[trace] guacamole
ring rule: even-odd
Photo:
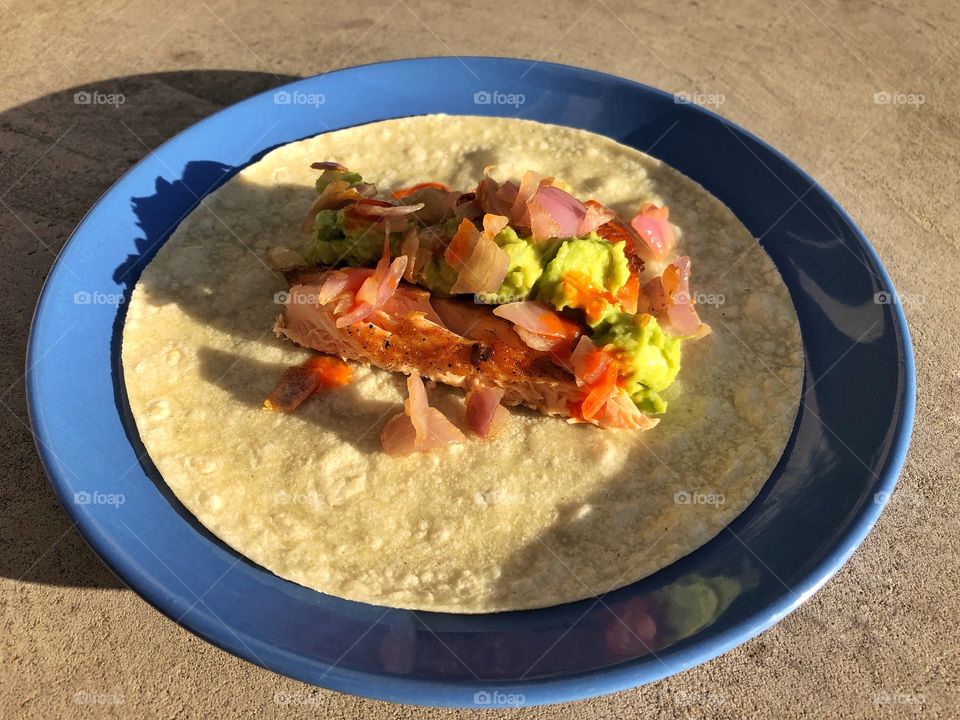
[[[510,261],[507,272],[499,289],[492,293],[484,293],[477,297],[478,301],[488,304],[502,304],[521,301],[530,297],[543,271],[543,260],[552,244],[546,243],[536,243],[531,239],[520,238],[514,229],[507,226],[494,237],[494,241],[505,251]]]
[[[569,307],[583,309],[589,323],[593,328],[617,314],[621,309],[615,294],[628,282],[630,275],[629,265],[624,253],[624,242],[610,243],[593,232],[584,237],[563,239],[555,254],[545,268],[541,277],[538,294],[539,299],[552,305],[559,310]]]
[[[424,265],[418,283],[432,292],[444,295],[449,295],[450,291],[458,276],[456,271],[441,255],[433,254]]]
[[[313,237],[306,247],[304,255],[306,260],[312,264],[328,266],[339,265],[362,267],[375,265],[383,253],[383,234],[378,232],[370,232],[365,229],[354,233],[346,232],[343,223],[343,211],[327,209],[319,211],[315,220]],[[397,255],[402,239],[401,233],[392,233],[390,238],[391,252]]]
[[[668,405],[658,394],[673,382],[680,368],[681,341],[665,334],[654,317],[646,314],[638,315],[615,313],[591,336],[596,346],[606,348],[619,358],[625,369],[626,390],[641,411],[654,414],[663,413]]]
[[[318,194],[322,193],[330,183],[336,180],[346,182],[351,185],[355,185],[362,182],[362,177],[359,173],[353,172],[338,172],[324,171],[317,179],[315,184],[316,190]]]

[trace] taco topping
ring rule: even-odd
[[[437,409],[429,406],[426,388],[419,375],[413,374],[407,377],[408,397],[404,404],[404,411],[390,418],[382,430],[381,441],[384,449],[389,455],[403,456],[418,451],[432,450],[461,442],[465,439],[463,433],[445,416]]]
[[[677,378],[683,344],[709,333],[697,314],[690,287],[691,259],[672,255],[677,239],[667,206],[645,202],[632,218],[624,218],[594,199],[577,199],[562,182],[528,170],[518,181],[496,182],[488,167],[475,188],[460,193],[432,180],[392,191],[390,200],[378,198],[375,186],[337,162],[318,162],[317,197],[304,224],[311,237],[304,248],[292,249],[307,265],[286,270],[291,289],[275,331],[305,347],[409,375],[406,410],[389,421],[381,438],[388,453],[401,455],[463,441],[463,431],[427,403],[421,376],[466,390],[465,426],[481,438],[491,437],[506,419],[506,406],[523,404],[545,413],[605,428],[645,430],[655,426],[668,404],[661,394]],[[290,410],[312,394],[308,381],[288,379],[283,392],[274,391],[267,402]]]

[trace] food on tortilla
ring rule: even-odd
[[[497,183],[486,170],[476,187],[460,193],[439,182],[420,183],[391,193],[393,200],[375,198],[376,186],[337,162],[315,162],[317,196],[302,226],[312,235],[302,254],[310,265],[286,269],[291,285],[284,313],[275,325],[277,333],[305,347],[390,370],[419,375],[469,391],[496,391],[505,405],[526,405],[543,413],[608,428],[646,430],[655,426],[667,405],[660,394],[677,378],[683,341],[703,337],[710,329],[699,320],[690,289],[690,259],[670,254],[676,242],[667,207],[645,202],[629,222],[594,199],[581,202],[552,179],[527,170],[518,182]],[[476,400],[466,424],[485,438],[499,403],[478,414]],[[386,433],[384,447],[399,447]],[[421,442],[416,450],[444,446]]]
[[[280,577],[331,595],[378,605],[460,613],[479,613],[549,606],[602,594],[657,571],[712,539],[754,499],[782,455],[796,418],[804,369],[799,326],[786,286],[760,244],[719,200],[667,164],[607,138],[575,129],[515,119],[430,116],[405,118],[330,132],[277,148],[233,177],[187,216],[144,269],[125,311],[121,365],[130,409],[153,465],[185,508],[224,543]],[[399,457],[382,451],[381,436],[393,416],[406,413],[407,377],[369,364],[350,362],[350,383],[331,388],[326,370],[283,397],[290,403],[308,390],[313,394],[291,414],[264,411],[263,402],[286,371],[319,355],[271,332],[278,312],[290,313],[289,280],[269,266],[304,264],[299,225],[317,199],[312,161],[328,157],[377,180],[383,200],[426,180],[461,189],[473,188],[490,164],[499,180],[522,179],[530,167],[568,183],[572,197],[596,200],[625,220],[617,234],[672,229],[674,246],[657,255],[692,258],[698,316],[714,330],[707,339],[683,343],[681,372],[659,395],[669,406],[653,432],[603,431],[584,423],[570,424],[518,406],[499,412],[509,387],[479,387],[464,401],[464,390],[424,380],[427,404],[460,428],[467,440]],[[430,304],[447,328],[466,339],[507,337],[525,346],[508,319],[493,316],[469,295],[444,298],[431,291]],[[660,343],[649,324],[589,337],[594,346]],[[365,261],[340,263],[340,270],[372,273],[382,254],[382,235]],[[532,287],[540,265],[521,261],[514,288]],[[468,332],[463,308],[485,312],[483,325]],[[423,370],[413,346],[397,365]],[[415,295],[427,289],[403,279],[398,286]],[[528,256],[531,243],[521,243],[510,257]],[[410,415],[423,411],[422,396],[413,396]],[[644,202],[659,208],[635,219]]]

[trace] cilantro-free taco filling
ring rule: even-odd
[[[378,197],[377,186],[336,162],[317,162],[316,199],[301,227],[310,237],[293,267],[284,268],[291,286],[284,313],[275,325],[277,333],[307,348],[410,375],[406,405],[382,430],[382,445],[389,454],[404,455],[466,440],[459,425],[428,404],[422,377],[466,390],[465,424],[474,434],[486,438],[502,426],[506,406],[525,405],[539,411],[607,429],[650,430],[668,408],[661,394],[678,376],[684,343],[704,337],[711,330],[698,318],[690,289],[691,259],[673,254],[675,235],[667,207],[643,202],[631,218],[623,218],[594,199],[578,200],[557,180],[529,170],[517,181],[496,182],[488,168],[474,189],[459,192],[437,182],[425,182]],[[323,378],[311,383],[312,370],[286,372],[265,404],[268,408],[291,412],[317,388],[326,387]]]

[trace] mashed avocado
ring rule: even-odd
[[[458,276],[453,267],[441,256],[433,255],[424,265],[418,283],[434,293],[449,295],[450,291]]]
[[[665,334],[654,317],[650,315],[634,315],[623,313],[614,313],[592,336],[593,343],[601,347],[607,347],[617,355],[626,368],[626,389],[640,410],[647,413],[663,413],[666,409],[666,403],[658,394],[673,382],[680,368],[681,341]]]
[[[506,227],[494,237],[495,242],[507,253],[510,263],[501,287],[494,293],[485,294],[479,299],[488,304],[500,304],[521,301],[529,297],[543,272],[543,257],[548,254],[549,247],[537,244],[531,239],[521,239],[513,228]]]
[[[505,251],[510,260],[507,272],[501,286],[495,292],[478,294],[476,300],[486,304],[500,304],[521,301],[529,297],[543,272],[543,258],[548,255],[555,244],[544,245],[535,243],[530,239],[521,239],[513,228],[506,227],[494,237],[495,242]],[[448,294],[457,277],[456,271],[440,256],[434,256],[425,264],[419,283],[433,292]]]
[[[327,171],[322,173],[317,179],[315,183],[316,190],[319,195],[330,183],[336,180],[346,182],[351,185],[355,185],[362,182],[362,177],[359,173],[353,172],[331,172]]]
[[[541,277],[538,294],[540,300],[550,303],[559,310],[568,307],[582,309],[586,312],[588,323],[594,327],[617,314],[621,309],[614,295],[625,285],[630,276],[629,266],[624,253],[624,243],[611,243],[591,232],[587,237],[564,239],[555,254],[546,266]]]
[[[338,210],[320,210],[313,225],[313,237],[307,246],[304,256],[308,262],[317,265],[337,265],[360,266],[374,264],[383,252],[383,237],[373,233],[352,237],[343,230],[343,214]]]
[[[383,252],[383,237],[382,233],[362,231],[352,234],[343,229],[343,211],[326,209],[318,212],[314,226],[314,234],[305,251],[304,256],[309,263],[318,265],[371,266],[376,264]],[[398,253],[402,237],[399,233],[393,233],[390,240],[391,250],[394,254]]]

